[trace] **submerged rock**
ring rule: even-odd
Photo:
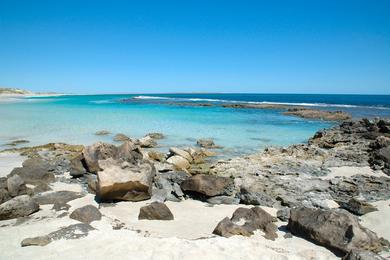
[[[27,216],[39,210],[39,206],[30,196],[26,195],[22,195],[13,198],[1,204],[0,205],[0,220],[5,220],[14,218]]]
[[[234,183],[233,185],[233,180],[229,178],[216,176],[206,175],[199,174],[191,177],[188,179],[182,182],[181,187],[183,191],[190,192],[195,192],[206,196],[211,197],[219,195],[231,195],[233,191]]]
[[[102,136],[111,134],[109,131],[105,130],[101,130],[96,132],[95,131],[95,135]]]
[[[152,133],[149,133],[145,136],[148,136],[152,138],[157,140],[159,139],[163,139],[165,137],[164,134],[156,132]]]
[[[145,206],[140,208],[138,219],[141,220],[145,219],[150,220],[173,220],[174,218],[173,214],[171,212],[167,206],[163,203],[159,202],[154,202],[147,206]]]
[[[295,208],[290,210],[290,217],[287,228],[295,235],[314,241],[318,244],[340,252],[347,253],[354,249],[363,249],[378,252],[382,250],[381,242],[375,233],[361,226],[356,217],[346,211],[340,210],[325,210],[309,208]]]
[[[131,141],[131,138],[123,134],[119,133],[120,134],[116,134],[113,139],[114,141],[119,142]]]
[[[197,141],[197,145],[203,148],[210,149],[219,149],[223,147],[216,145],[212,139],[200,139],[198,140]]]

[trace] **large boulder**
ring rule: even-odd
[[[92,173],[96,173],[102,169],[100,162],[109,159],[117,160],[119,162],[124,162],[135,163],[143,158],[142,154],[138,146],[131,141],[125,141],[123,144],[117,147],[115,145],[98,142],[90,146],[85,147],[83,151],[84,161],[88,171]]]
[[[95,206],[91,205],[87,205],[73,211],[70,215],[69,217],[71,218],[87,224],[89,224],[94,221],[99,220],[101,219],[102,215],[98,209]]]
[[[340,252],[347,253],[353,249],[362,249],[377,252],[381,251],[382,247],[381,243],[375,233],[361,226],[356,217],[344,210],[326,210],[310,208],[295,208],[290,210],[290,217],[287,228],[295,235],[314,241],[318,244]]]
[[[104,170],[99,172],[98,173],[96,195],[102,200],[116,200],[139,201],[148,199],[151,197],[153,176],[156,173],[153,165],[146,163],[138,165],[125,164],[120,165],[113,163],[104,166]]]
[[[277,221],[271,215],[262,209],[258,207],[254,207],[250,209],[246,208],[238,208],[233,214],[231,219],[226,218],[221,221],[214,230],[213,233],[220,236],[229,237],[234,235],[238,235],[249,236],[253,235],[255,230],[260,230],[264,232],[264,237],[273,241],[277,236],[276,232],[278,227],[272,222]]]
[[[231,195],[233,191],[234,185],[233,180],[229,178],[216,176],[199,174],[191,177],[189,179],[185,180],[181,183],[181,187],[183,191],[189,192],[193,192],[204,195],[210,197],[221,195]]]
[[[172,220],[174,219],[173,215],[169,209],[164,203],[158,202],[154,202],[149,205],[140,208],[138,219],[141,220],[145,219],[150,220]]]
[[[83,155],[88,172],[95,173],[96,173],[101,169],[99,165],[99,160],[105,160],[105,159],[117,157],[117,155],[118,151],[116,146],[115,145],[98,142],[90,146],[86,146],[83,150]]]
[[[53,172],[53,168],[45,161],[39,158],[32,158],[24,161],[21,167],[14,168],[11,172],[8,177],[14,176],[15,175],[19,175],[23,180],[26,184],[39,185],[44,183],[45,184],[53,182],[55,179]]]
[[[13,198],[5,202],[0,205],[0,220],[3,220],[27,216],[39,210],[39,206],[30,196],[26,195],[22,195]]]

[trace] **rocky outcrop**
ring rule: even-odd
[[[288,115],[292,115],[304,118],[313,119],[317,119],[331,121],[343,121],[351,119],[351,115],[345,112],[341,111],[327,111],[315,109],[303,108],[290,108],[285,112],[282,114]]]
[[[50,243],[50,242],[62,239],[78,239],[87,236],[90,231],[94,230],[95,229],[91,226],[87,224],[83,224],[79,223],[81,224],[76,224],[65,227],[62,228],[56,231],[49,233],[48,235],[30,238],[27,238],[20,242],[22,247],[29,246],[44,246]]]
[[[14,218],[27,216],[39,210],[39,205],[31,199],[31,197],[27,195],[22,195],[13,198],[1,204],[0,205],[0,220],[5,220]]]
[[[295,235],[311,240],[318,244],[340,252],[347,253],[354,249],[363,249],[378,252],[382,250],[382,245],[375,233],[361,226],[356,217],[355,217],[346,211],[340,210],[326,210],[307,208],[295,208],[291,210],[290,217],[287,228]]]
[[[226,218],[219,222],[216,228],[214,229],[213,234],[226,237],[230,237],[234,235],[250,236],[254,234],[254,231],[259,230],[263,231],[265,233],[264,237],[268,239],[273,240],[277,237],[276,231],[278,227],[273,223],[275,220],[272,216],[259,207],[254,207],[250,209],[244,208],[238,208],[233,214],[232,219]]]
[[[180,186],[182,182],[190,177],[190,175],[182,170],[178,172],[165,172],[156,174],[154,178],[154,185],[155,187],[152,192],[153,193],[152,200],[163,202],[166,200],[173,201],[179,201],[185,196]]]
[[[138,218],[140,220],[173,220],[174,218],[173,214],[171,212],[167,206],[163,203],[159,202],[154,202],[149,205],[140,208],[140,210]]]
[[[206,175],[199,174],[191,177],[188,179],[182,182],[181,187],[183,191],[188,192],[192,192],[209,197],[220,195],[231,195],[233,191],[233,180],[229,178],[216,176]]]
[[[102,171],[98,172],[97,185],[96,193],[99,199],[106,201],[107,200],[118,200],[137,201],[149,199],[152,194],[152,182],[155,171],[154,166],[148,163],[145,163],[137,165],[133,165],[125,162],[119,165],[114,161],[106,161]]]
[[[101,219],[102,215],[100,212],[95,206],[91,205],[87,205],[73,211],[70,215],[69,217],[72,219],[74,219],[84,223],[89,224],[94,221],[99,220]]]

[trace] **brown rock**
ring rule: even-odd
[[[183,191],[187,191],[199,193],[209,197],[220,195],[231,195],[233,190],[233,180],[229,178],[216,176],[199,174],[191,177],[181,183],[181,187]]]
[[[145,206],[140,208],[140,212],[138,218],[140,220],[144,219],[151,220],[172,220],[174,219],[173,215],[169,209],[164,203],[158,202],[154,202],[147,206]]]

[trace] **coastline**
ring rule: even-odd
[[[95,175],[82,170],[84,166],[76,163],[84,147],[58,144],[22,149],[24,158],[14,153],[2,154],[2,160],[13,161],[1,169],[3,177],[14,167],[22,166],[32,174],[36,174],[33,169],[52,169],[50,177],[40,175],[39,180],[35,180],[33,175],[26,179],[22,169],[12,173],[21,174],[33,199],[68,191],[70,198],[56,210],[52,203],[63,198],[64,194],[54,200],[46,198],[47,202],[37,199],[40,210],[28,216],[0,221],[0,232],[9,238],[2,249],[8,258],[26,259],[40,255],[48,258],[60,256],[74,258],[92,257],[98,259],[109,252],[112,256],[122,257],[131,255],[143,259],[152,259],[156,254],[160,257],[191,259],[200,255],[213,259],[240,258],[244,256],[255,259],[260,255],[266,258],[282,259],[286,257],[300,259],[341,259],[339,255],[320,245],[315,244],[303,238],[301,234],[292,232],[285,228],[289,219],[284,213],[298,207],[312,208],[344,215],[350,199],[358,195],[359,201],[372,205],[377,210],[353,217],[361,219],[363,225],[390,241],[387,225],[378,226],[376,222],[390,215],[390,177],[383,172],[388,168],[377,154],[387,145],[390,122],[362,120],[342,123],[338,126],[318,132],[305,144],[279,148],[269,148],[262,152],[248,156],[216,161],[200,172],[190,170],[195,166],[202,165],[215,144],[198,142],[208,148],[171,149],[169,154],[151,154],[152,138],[140,140],[126,139],[121,147],[141,154],[144,159],[131,167],[143,169],[145,162],[152,163],[156,170],[150,197],[140,202],[123,201],[119,202],[103,202],[96,200],[94,192],[99,185]],[[239,208],[249,209],[256,205],[276,219],[277,238],[273,241],[264,237],[265,231],[257,231],[250,237],[235,236],[227,238],[216,236],[212,231],[224,217],[229,217]],[[74,240],[62,236],[48,245],[21,247],[20,242],[29,237],[44,236],[63,227],[81,223],[69,217],[73,211],[87,204],[98,208],[102,218],[91,223],[92,231],[74,231],[85,235]],[[183,195],[178,196],[178,191],[165,193],[174,187],[176,176],[185,179],[204,175],[234,180],[233,189],[222,190],[230,195],[206,197],[199,193],[186,192],[181,184]],[[174,221],[154,220],[138,220],[137,216],[141,207],[149,205],[153,201],[164,201],[174,216]],[[103,166],[103,161],[95,161],[106,171],[116,167],[116,160],[122,160],[124,155],[116,158],[114,146],[97,144],[88,148],[90,152],[103,149],[110,154]],[[389,254],[382,249],[379,253],[385,258]],[[31,163],[21,163],[28,157]],[[101,249],[96,249],[95,245],[102,245]],[[85,157],[93,161],[95,157]],[[337,213],[340,207],[345,209]]]

